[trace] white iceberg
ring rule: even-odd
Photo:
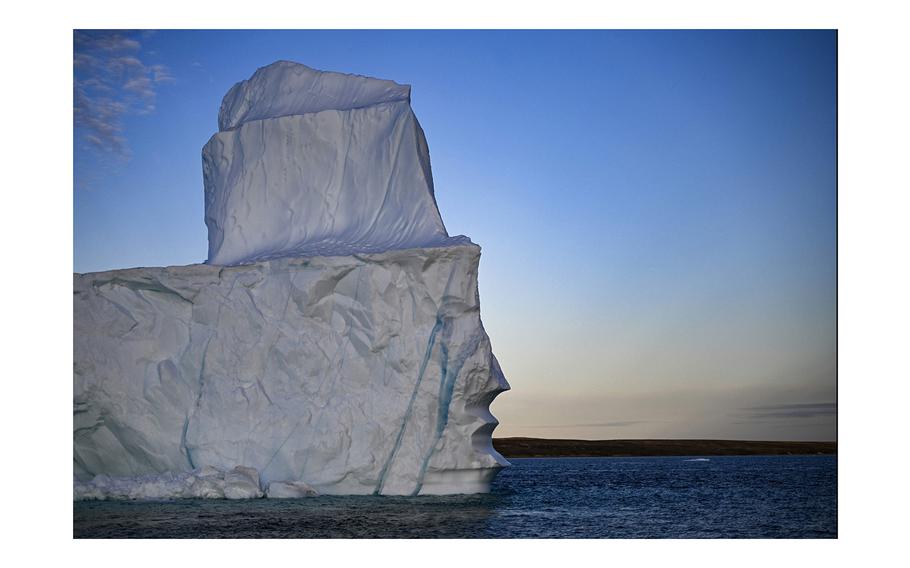
[[[492,448],[491,434],[497,423],[488,408],[495,396],[508,388],[480,320],[477,280],[480,248],[464,237],[448,238],[435,205],[425,141],[408,104],[408,88],[385,81],[316,72],[304,66],[282,62],[262,69],[228,93],[219,120],[226,130],[215,135],[205,148],[206,218],[211,233],[208,264],[161,268],[141,268],[74,275],[74,498],[156,496],[254,498],[267,486],[271,497],[301,496],[307,493],[407,495],[484,492],[506,461]],[[334,100],[339,108],[323,108]]]

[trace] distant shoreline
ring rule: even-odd
[[[722,440],[676,439],[577,440],[512,437],[512,438],[493,438],[493,447],[506,458],[543,457],[650,457],[673,456],[724,456],[747,455],[837,455],[837,442],[811,442]]]

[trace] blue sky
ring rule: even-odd
[[[231,85],[279,58],[320,68],[385,78],[412,85],[412,104],[429,141],[438,204],[450,234],[466,234],[483,247],[480,280],[484,322],[513,390],[499,397],[491,408],[502,424],[495,434],[585,438],[688,437],[775,439],[833,439],[835,435],[836,227],[836,34],[832,31],[229,31],[158,31],[75,35],[74,271],[198,263],[207,253],[200,150],[217,128],[217,107]]]

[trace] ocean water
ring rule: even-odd
[[[835,538],[837,534],[837,469],[835,456],[750,456],[746,457],[562,458],[512,459],[513,466],[499,474],[489,495],[430,497],[319,497],[296,500],[193,500],[162,502],[74,502],[74,537],[79,538],[541,538]]]

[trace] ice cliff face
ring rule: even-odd
[[[321,493],[362,494],[405,494],[480,491],[504,462],[490,447],[490,434],[496,422],[487,409],[494,396],[507,387],[480,321],[477,288],[478,246],[468,245],[342,257],[288,258],[238,267],[196,266],[136,269],[78,275],[74,279],[75,330],[74,453],[76,474],[130,476],[211,466],[226,471],[239,464],[257,469],[264,483],[303,480]]]
[[[257,71],[252,78],[235,85],[224,99],[219,116],[220,131],[203,148],[205,191],[205,218],[209,233],[209,263],[231,265],[287,255],[339,255],[448,244],[449,240],[435,201],[427,142],[409,103],[410,88],[388,81],[318,71],[290,62],[279,62]]]
[[[207,264],[162,268],[143,268],[74,275],[74,498],[260,497],[301,497],[312,493],[405,495],[484,492],[505,461],[490,445],[496,423],[488,408],[495,395],[508,388],[480,319],[477,279],[480,249],[464,237],[448,238],[435,205],[425,140],[408,105],[409,88],[390,82],[316,71],[285,61],[262,69],[227,93],[219,117],[221,129],[205,147],[206,218],[210,231],[210,256]]]

